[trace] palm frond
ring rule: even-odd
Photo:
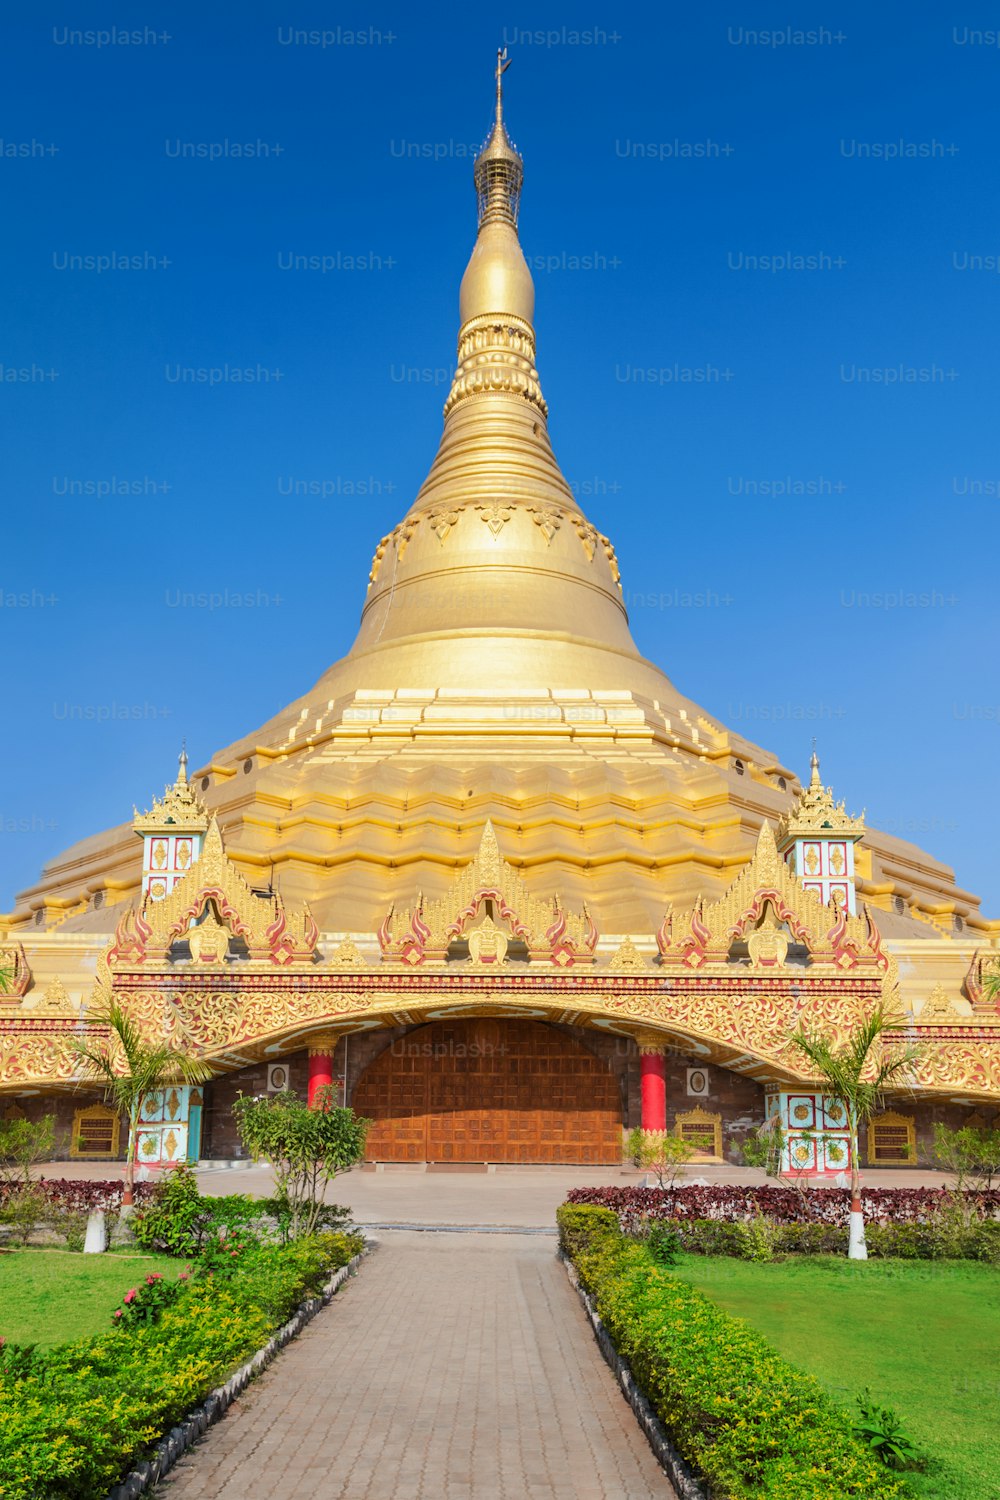
[[[893,1026],[885,1005],[879,1005],[859,1022],[844,1045],[837,1048],[822,1034],[800,1030],[789,1038],[792,1044],[820,1077],[824,1091],[844,1105],[855,1120],[865,1121],[878,1110],[883,1091],[908,1079],[922,1050],[914,1045],[895,1050],[889,1055],[879,1055],[878,1048],[884,1033]]]

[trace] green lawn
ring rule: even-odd
[[[926,1500],[1000,1500],[1000,1273],[988,1266],[969,1262],[854,1262],[831,1256],[793,1258],[772,1263],[747,1263],[727,1258],[684,1256],[676,1273],[757,1328],[791,1362],[812,1374],[848,1407],[865,1386],[899,1413],[919,1447],[938,1461],[925,1474],[912,1476],[913,1488]]]
[[[108,1330],[113,1311],[126,1290],[139,1284],[153,1270],[173,1279],[183,1268],[184,1262],[161,1255],[126,1254],[118,1252],[92,1256],[58,1250],[30,1249],[0,1252],[0,1335],[12,1342],[50,1346]]]

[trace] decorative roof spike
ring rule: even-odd
[[[817,752],[815,738],[813,738],[812,751],[810,763],[811,773],[809,786],[811,790],[817,790],[822,791],[822,783],[820,777],[819,768],[820,764]]]
[[[823,785],[820,775],[820,764],[814,741],[810,764],[810,782],[800,792],[796,804],[780,819],[777,829],[777,842],[779,849],[786,847],[795,837],[806,837],[833,833],[841,837],[857,840],[863,836],[865,830],[864,813],[854,817],[846,813],[844,801],[834,802],[832,788]]]
[[[204,832],[208,825],[208,816],[188,778],[188,758],[185,744],[178,758],[178,775],[173,785],[166,787],[162,798],[156,799],[149,811],[141,814],[136,810],[133,821],[134,830],[139,836],[166,831],[174,832]]]
[[[511,63],[504,48],[498,49],[495,73],[496,93],[496,112],[493,127],[474,164],[474,179],[477,197],[479,227],[492,222],[507,222],[516,228],[523,180],[523,160],[508,135],[503,119],[502,94],[502,76]]]

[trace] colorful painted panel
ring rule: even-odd
[[[788,1095],[788,1106],[787,1123],[789,1130],[799,1130],[814,1129],[816,1125],[816,1100],[814,1095]]]

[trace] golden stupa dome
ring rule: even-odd
[[[357,637],[349,653],[269,722],[217,753],[195,776],[199,797],[220,822],[227,850],[253,879],[276,882],[286,900],[308,901],[323,930],[373,934],[390,906],[445,891],[456,867],[472,859],[489,818],[503,850],[537,893],[587,905],[602,933],[654,932],[667,905],[720,896],[749,857],[761,822],[789,811],[799,782],[773,755],[738,735],[679,693],[665,673],[642,657],[631,638],[614,546],[583,514],[555,459],[535,357],[534,288],[517,236],[523,164],[503,125],[500,57],[494,127],[474,167],[479,232],[461,287],[457,361],[436,458],[408,513],[376,547]],[[38,885],[21,894],[12,924],[108,930],[140,885],[138,840],[127,823],[76,845],[49,866]],[[981,925],[974,898],[956,889],[951,870],[911,844],[867,830],[861,872],[882,894],[900,888],[929,911],[954,902]],[[741,648],[735,648],[731,668],[739,680]]]

